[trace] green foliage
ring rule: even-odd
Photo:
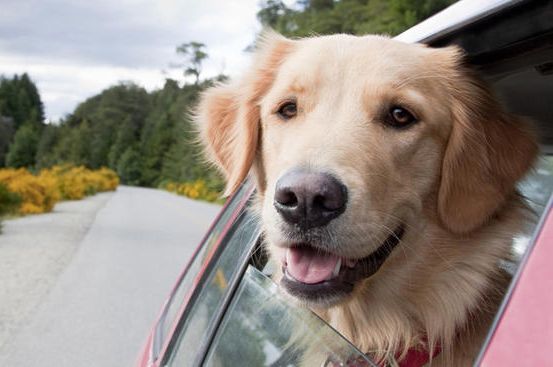
[[[142,168],[141,165],[141,159],[139,151],[135,147],[129,146],[124,152],[118,161],[116,167],[116,171],[122,181],[129,185],[140,185],[141,181]]]
[[[21,202],[20,196],[8,190],[7,186],[4,183],[0,182],[0,217],[11,213],[15,213]]]
[[[20,76],[16,75],[11,79],[0,77],[0,116],[9,117],[13,120],[15,131],[26,122],[42,123],[44,119],[44,110],[37,87],[26,73]]]
[[[157,187],[163,182],[194,182],[202,179],[209,190],[221,190],[223,186],[221,178],[203,164],[198,145],[193,143],[195,135],[192,123],[187,116],[192,106],[196,103],[199,93],[206,87],[213,84],[209,81],[180,87],[175,80],[167,80],[163,88],[149,93],[132,83],[124,83],[107,89],[77,106],[74,113],[56,125],[51,124],[44,127],[38,143],[36,154],[36,168],[45,168],[57,164],[83,165],[91,168],[108,167],[116,171],[124,184]]]
[[[36,160],[36,164],[38,169],[40,169],[52,166],[57,163],[57,157],[55,149],[62,136],[61,131],[62,130],[59,126],[52,124],[47,124],[43,130],[37,147]]]
[[[185,59],[184,63],[173,65],[176,67],[185,67],[184,76],[194,75],[195,79],[195,84],[198,85],[202,67],[202,62],[209,56],[205,50],[205,45],[202,43],[193,41],[191,42],[182,44],[176,48],[176,53],[181,56]]]
[[[28,138],[34,134],[29,133],[30,128],[26,127],[24,133],[20,134],[17,152],[8,153],[9,149],[17,135],[16,132],[25,125],[32,126],[36,133],[42,128],[44,117],[44,110],[37,87],[26,73],[20,75],[15,75],[10,79],[0,76],[0,168],[6,164],[9,155],[11,156],[10,160],[17,164],[31,165],[34,164],[34,153],[37,149],[30,147]],[[28,151],[22,151],[22,138],[24,141],[24,146],[31,149]],[[33,155],[32,159],[28,158]]]
[[[327,34],[338,33],[359,34],[376,33],[381,34],[396,35],[440,10],[455,2],[455,0],[423,0],[419,1],[405,0],[308,0],[298,1],[294,7],[289,8],[281,0],[268,0],[262,3],[262,7],[257,15],[260,22],[287,36],[307,36],[315,34]]]
[[[120,128],[117,130],[115,139],[113,143],[110,148],[108,156],[108,165],[112,167],[116,167],[123,154],[130,146],[136,142],[138,133],[136,128],[132,123],[130,118],[126,117],[122,123]]]
[[[8,151],[9,145],[11,144],[15,131],[13,121],[13,119],[8,117],[0,116],[0,167],[3,167],[6,160],[6,155]]]
[[[6,157],[6,165],[14,168],[25,167],[34,167],[37,148],[40,137],[40,132],[37,126],[30,122],[28,122],[20,127],[15,134],[13,142]]]

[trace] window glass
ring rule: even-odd
[[[162,330],[160,335],[160,339],[156,341],[157,345],[161,345],[171,330],[176,321],[177,316],[185,298],[191,290],[194,281],[208,257],[212,252],[214,245],[218,243],[223,232],[242,201],[249,190],[249,185],[243,185],[239,192],[230,200],[225,209],[220,215],[212,229],[199,247],[195,257],[192,259],[188,269],[179,282],[175,291],[169,301],[165,314],[162,318],[159,326]]]
[[[547,205],[550,196],[553,190],[553,155],[541,156],[534,169],[519,185],[520,192],[529,206],[532,210],[533,214],[526,232],[516,237],[513,242],[513,251],[516,257],[515,260],[518,261],[522,258],[532,239],[533,233]]]
[[[249,211],[245,210],[240,214],[232,228],[227,234],[223,240],[221,253],[211,268],[206,271],[208,277],[204,282],[199,294],[176,332],[178,336],[175,349],[170,352],[169,362],[165,365],[174,366],[188,366],[193,364],[196,354],[203,342],[207,332],[214,321],[214,314],[220,307],[229,289],[228,285],[240,270],[240,264],[246,262],[249,255],[249,251],[258,237],[259,231],[257,223]]]
[[[295,365],[306,356],[324,356],[324,361],[318,361],[319,365],[333,366],[347,363],[353,358],[362,358],[364,365],[371,365],[360,352],[323,321],[306,309],[294,307],[278,293],[278,286],[251,266],[243,278],[211,346],[204,365],[211,366],[243,365],[268,366],[282,366]],[[204,340],[206,332],[212,325],[214,313],[220,307],[228,290],[228,284],[237,274],[239,267],[260,232],[253,216],[246,211],[241,213],[232,229],[226,236],[224,250],[208,273],[209,277],[184,322],[177,332],[178,340],[167,365],[172,366],[192,365],[197,357],[196,353]],[[514,252],[520,259],[530,242],[536,225],[545,208],[553,187],[553,156],[544,156],[539,160],[535,170],[520,183],[519,190],[536,216],[526,233],[516,237],[513,242]],[[180,302],[189,289],[207,254],[220,235],[221,228],[216,228],[210,236],[181,283],[175,297]],[[218,225],[227,222],[232,210],[226,210]],[[516,270],[517,263],[506,265],[510,272]],[[304,340],[295,344],[294,340]],[[291,329],[295,334],[292,340]]]
[[[206,358],[204,365],[213,367],[226,366],[295,366],[299,365],[316,366],[343,366],[347,365],[364,366],[376,366],[372,362],[332,328],[308,309],[294,306],[280,293],[276,284],[256,269],[250,266],[247,270],[243,279],[219,329]]]

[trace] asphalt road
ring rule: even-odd
[[[49,278],[52,284],[42,296],[34,300],[37,305],[16,327],[12,327],[0,348],[0,366],[41,367],[55,366],[60,367],[91,366],[114,367],[133,366],[140,350],[165,298],[172,287],[175,280],[218,211],[218,206],[190,200],[163,191],[139,188],[119,187],[115,194],[86,200],[95,200],[96,210],[88,225],[80,223],[85,230],[79,243],[68,250],[60,270]],[[57,224],[55,218],[33,227],[34,245],[48,246],[48,232],[60,233],[64,228],[52,231],[51,226]],[[13,236],[16,231],[8,220],[5,225],[5,234]],[[25,220],[35,220],[41,216],[17,219],[20,228],[25,229]],[[25,257],[29,270],[37,258]],[[26,297],[20,297],[19,305],[25,304]],[[17,285],[17,278],[10,283]],[[2,248],[0,240],[0,257]]]

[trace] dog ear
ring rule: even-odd
[[[195,115],[195,119],[200,133],[200,139],[204,147],[207,158],[218,167],[225,177],[227,182],[225,195],[230,195],[236,190],[247,175],[254,161],[258,146],[260,111],[259,103],[270,87],[280,64],[286,55],[291,49],[293,42],[273,32],[269,31],[264,33],[261,37],[256,50],[252,69],[238,82],[220,85],[209,89],[203,93]]]
[[[504,111],[483,82],[467,69],[460,65],[459,50],[451,49],[446,52],[457,53],[454,75],[449,79],[449,87],[452,91],[451,101],[453,124],[443,161],[438,203],[438,211],[443,224],[450,230],[457,233],[467,233],[476,229],[486,223],[515,191],[515,185],[533,165],[538,151],[536,139],[525,121]]]

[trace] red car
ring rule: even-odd
[[[533,173],[520,184],[520,190],[541,221],[528,231],[529,235],[515,238],[512,245],[519,258],[517,263],[501,264],[515,276],[476,363],[485,366],[553,366],[553,357],[548,350],[553,344],[553,268],[549,263],[553,261],[553,217],[550,198],[553,187],[553,156],[546,155],[553,150],[553,1],[481,1],[463,0],[396,37],[407,42],[423,42],[436,47],[455,43],[466,50],[469,62],[492,84],[502,98],[507,108],[518,114],[530,116],[537,124],[542,141],[543,156]],[[341,335],[308,310],[293,306],[283,298],[270,278],[272,272],[260,244],[260,229],[254,217],[246,211],[254,187],[245,182],[237,193],[228,201],[178,280],[148,338],[137,364],[141,367],[176,366],[296,366],[303,348],[310,347],[327,356],[327,366],[377,366]],[[299,346],[287,344],[292,332],[304,336],[308,345]]]

